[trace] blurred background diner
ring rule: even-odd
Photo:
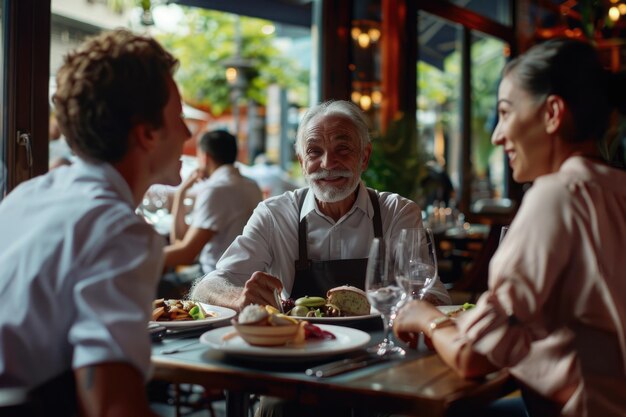
[[[21,183],[72,159],[55,129],[49,98],[56,89],[54,78],[63,56],[87,37],[118,26],[153,36],[182,61],[175,78],[181,90],[183,115],[193,138],[185,144],[181,170],[183,181],[197,169],[197,144],[201,133],[224,128],[237,139],[238,151],[235,165],[243,175],[256,180],[265,199],[305,185],[294,150],[297,126],[307,108],[330,99],[350,100],[366,113],[372,138],[372,155],[363,179],[367,187],[394,192],[416,202],[422,208],[422,221],[434,230],[440,276],[455,303],[476,299],[486,288],[488,264],[498,245],[501,226],[511,223],[531,183],[513,183],[507,155],[489,141],[498,120],[496,109],[497,89],[505,63],[539,42],[559,36],[592,40],[605,68],[614,71],[626,69],[626,0],[236,0],[6,0],[0,3],[0,74],[4,82],[0,100],[0,200]],[[137,211],[169,242],[176,187],[156,184],[149,189]],[[626,121],[616,113],[601,148],[603,156],[615,166],[625,168]],[[191,224],[193,207],[200,184],[192,185],[181,202],[187,224]]]

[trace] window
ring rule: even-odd
[[[6,145],[5,141],[7,136],[4,132],[4,126],[6,103],[5,93],[7,88],[3,85],[0,89],[1,92],[0,97],[0,109],[4,109],[0,113],[0,200],[1,202],[6,192],[7,184],[7,178],[8,174],[6,165],[7,159]],[[4,50],[5,52],[4,43],[5,38],[4,33],[5,24],[4,20],[5,16],[3,12],[3,3],[0,1],[0,79],[3,84],[5,79],[4,74]]]

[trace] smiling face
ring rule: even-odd
[[[351,196],[359,184],[361,173],[366,169],[371,151],[371,143],[362,150],[362,142],[352,124],[351,120],[345,116],[331,114],[317,117],[308,124],[300,147],[301,153],[298,157],[302,168],[303,174],[318,200],[328,203],[340,202]]]
[[[155,149],[155,153],[153,161],[154,171],[157,177],[155,182],[160,184],[173,185],[179,184],[181,180],[180,173],[181,165],[180,158],[182,153],[184,142],[190,138],[191,134],[183,118],[182,111],[181,98],[176,85],[171,78],[168,82],[169,90],[169,96],[168,101],[163,110],[163,125],[152,133],[158,138],[159,142]]]
[[[498,123],[492,135],[492,143],[503,147],[509,159],[509,163],[513,172],[513,177],[516,182],[529,182],[552,171],[553,141],[547,132],[545,123],[546,111],[545,100],[540,100],[532,96],[517,85],[514,73],[510,73],[503,78],[499,88],[498,112],[499,118]]]

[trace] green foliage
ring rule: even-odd
[[[209,108],[213,114],[219,115],[232,106],[229,95],[230,89],[225,76],[225,62],[236,54],[235,29],[235,16],[217,11],[195,8],[185,8],[185,18],[179,31],[160,35],[158,38],[168,50],[172,51],[180,60],[181,64],[176,76],[185,99],[196,105]],[[300,67],[297,62],[286,58],[273,44],[274,35],[264,35],[260,29],[271,22],[258,19],[240,17],[242,45],[241,56],[252,64],[253,69],[248,73],[248,85],[243,97],[253,100],[262,105],[266,105],[266,90],[269,85],[274,84],[297,91],[294,95],[301,101],[296,104],[303,105],[307,104],[308,84],[308,72]]]
[[[402,115],[392,122],[385,133],[373,138],[373,149],[368,169],[363,175],[364,182],[369,186],[382,191],[389,191],[397,193],[415,201],[419,194],[419,186],[421,179],[426,175],[425,164],[427,159],[417,139],[416,122],[413,115]]]

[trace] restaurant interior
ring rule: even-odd
[[[98,22],[98,9],[120,16],[131,12],[139,16],[132,29],[153,33],[159,9],[224,12],[233,24],[230,57],[216,64],[222,68],[223,109],[193,94],[183,94],[187,119],[194,136],[184,151],[190,162],[195,154],[195,137],[206,128],[226,126],[239,140],[242,170],[252,166],[259,153],[270,157],[294,188],[304,184],[292,149],[299,117],[310,105],[330,99],[351,100],[369,117],[374,151],[365,179],[366,185],[398,193],[419,203],[423,220],[434,232],[439,276],[453,296],[453,304],[472,302],[487,288],[488,264],[500,241],[502,227],[511,223],[529,185],[514,183],[505,153],[490,142],[497,119],[496,104],[500,72],[507,61],[545,39],[564,36],[592,40],[600,52],[607,70],[626,71],[626,0],[163,0],[141,1],[71,0],[62,5],[60,0],[1,0],[0,5],[0,110],[0,200],[21,183],[50,170],[51,93],[61,53],[87,36],[109,28],[111,23]],[[182,350],[181,356],[153,353],[154,379],[164,383],[152,386],[162,403],[161,415],[247,415],[260,394],[294,399],[305,405],[328,401],[343,401],[363,416],[368,408],[404,415],[445,416],[452,408],[481,403],[516,392],[506,374],[497,373],[482,381],[464,381],[455,376],[436,358],[413,354],[414,361],[400,369],[378,363],[340,377],[310,379],[304,372],[312,363],[279,363],[272,357],[255,360],[252,372],[249,357],[239,362],[223,361],[213,353],[185,350],[185,339],[173,339],[164,346]],[[270,22],[291,45],[306,45],[307,58],[299,48],[304,82],[268,87],[259,98],[250,97],[250,87],[262,73],[246,47],[251,40],[244,18]],[[617,120],[609,156],[615,164],[624,167],[626,138],[624,120]],[[147,197],[144,207],[156,225],[163,219],[156,212],[167,214],[167,207]],[[83,21],[72,10],[86,9],[91,20]],[[416,382],[413,375],[425,376]]]

